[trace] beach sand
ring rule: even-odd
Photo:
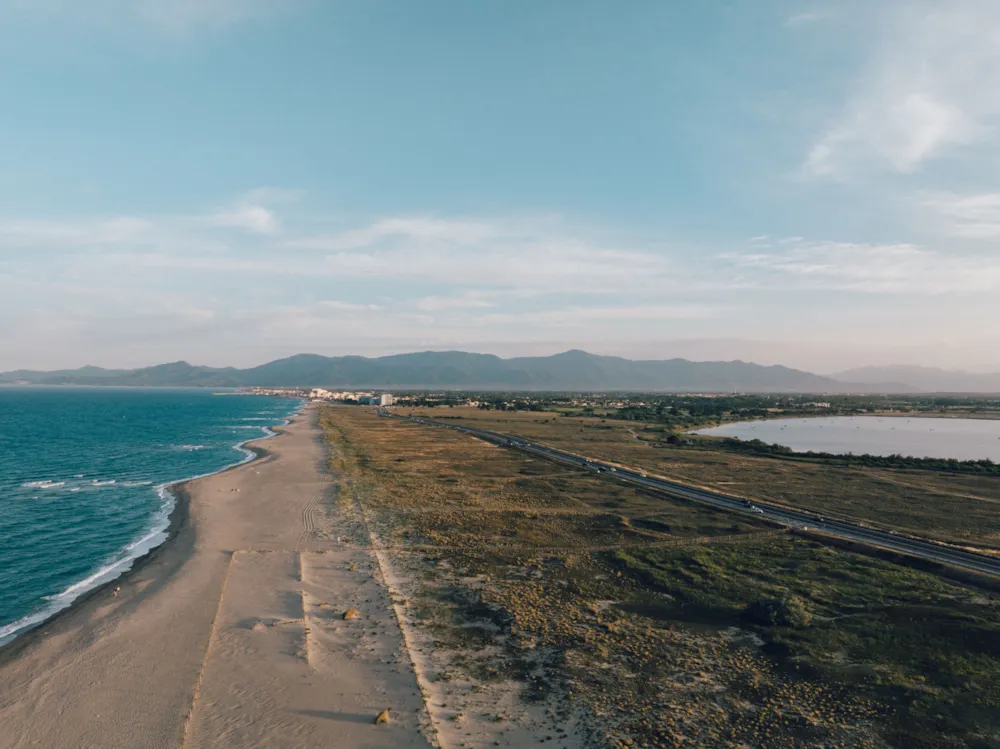
[[[77,602],[73,608],[0,650],[0,747],[135,749],[215,747],[429,747],[434,741],[422,698],[377,562],[363,538],[347,538],[355,529],[334,510],[337,486],[329,472],[311,406],[273,439],[253,445],[262,455],[256,461],[180,486],[171,539],[123,578]],[[391,722],[375,726],[376,714],[391,706]],[[345,621],[345,611],[358,608],[359,617]]]

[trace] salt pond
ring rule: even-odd
[[[906,456],[971,460],[990,459],[1000,463],[1000,421],[994,420],[863,416],[858,417],[805,418],[731,423],[694,432],[703,435],[733,437],[745,440],[759,439],[767,443],[781,444],[799,452],[812,451],[843,454],[847,453],[881,455],[900,454]]]

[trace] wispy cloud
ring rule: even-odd
[[[302,196],[301,191],[267,187],[248,191],[232,205],[215,212],[205,218],[206,223],[213,226],[241,229],[249,232],[268,235],[278,233],[281,223],[278,214],[273,210],[273,206],[297,202]]]
[[[815,9],[810,11],[802,12],[789,16],[782,24],[787,28],[796,28],[814,25],[833,18],[833,13],[828,9]]]
[[[597,292],[639,288],[658,283],[662,289],[673,285],[670,259],[656,252],[602,246],[574,235],[573,231],[552,222],[526,219],[446,219],[422,216],[405,216],[382,219],[362,228],[349,230],[337,234],[290,239],[281,244],[285,251],[306,250],[315,253],[309,263],[313,271],[340,275],[416,279],[455,284],[555,292],[571,290]],[[482,307],[482,302],[467,298],[460,302]],[[442,303],[433,299],[426,304]]]
[[[328,252],[341,252],[362,249],[394,240],[410,243],[433,244],[448,246],[478,244],[497,237],[497,229],[486,222],[473,220],[449,219],[425,216],[399,216],[379,220],[366,227],[329,235],[306,237],[288,241],[285,246],[291,249],[301,249]]]
[[[655,304],[610,306],[606,305],[592,306],[573,305],[542,311],[487,314],[471,318],[475,322],[481,324],[518,324],[541,325],[584,329],[599,323],[617,324],[622,322],[639,323],[658,323],[671,320],[688,320],[720,317],[729,310],[725,305],[701,303]]]
[[[1000,239],[1000,192],[961,194],[940,192],[922,195],[916,202],[919,209],[929,212],[939,220],[941,226],[946,234],[954,237],[980,239]]]
[[[815,176],[842,177],[867,169],[887,169],[906,174],[920,169],[925,162],[960,148],[992,140],[994,119],[1000,114],[1000,7],[991,0],[955,0],[945,4],[922,1],[895,5],[885,17],[875,47],[843,111],[813,145],[806,162],[806,172]]]
[[[72,221],[56,221],[0,219],[0,240],[7,249],[30,248],[67,248],[93,246],[112,246],[134,241],[144,236],[154,227],[148,219],[133,217],[113,217],[104,219]]]
[[[940,295],[945,294],[994,293],[1000,291],[1000,258],[993,255],[959,255],[942,253],[911,244],[877,244],[811,241],[800,238],[792,238],[768,245],[761,245],[749,253],[725,255],[725,259],[737,267],[757,272],[757,283],[785,289],[842,290],[881,294]]]
[[[415,307],[420,310],[432,312],[447,310],[463,310],[486,309],[495,307],[498,294],[495,290],[490,291],[478,290],[471,290],[448,296],[438,295],[423,297],[416,300]]]
[[[279,220],[272,211],[262,206],[256,205],[244,205],[212,214],[208,219],[208,223],[215,226],[241,229],[247,231],[262,234],[273,234],[277,232],[279,227]]]
[[[318,306],[324,309],[337,311],[356,312],[363,312],[381,310],[382,306],[374,304],[363,304],[348,302],[340,300],[326,300],[318,303]]]

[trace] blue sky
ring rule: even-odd
[[[0,367],[138,366],[183,358],[196,363],[248,365],[303,351],[334,354],[457,348],[510,355],[551,353],[571,347],[638,358],[746,359],[829,372],[861,364],[909,363],[1000,370],[1000,147],[1000,6],[990,0],[831,2],[720,0],[709,3],[446,0],[0,0]]]

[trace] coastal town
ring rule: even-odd
[[[368,405],[373,405],[385,407],[396,405],[398,399],[390,393],[382,393],[371,391],[332,391],[322,388],[275,388],[253,387],[239,391],[251,395],[301,398],[315,401],[338,402],[345,404]]]

